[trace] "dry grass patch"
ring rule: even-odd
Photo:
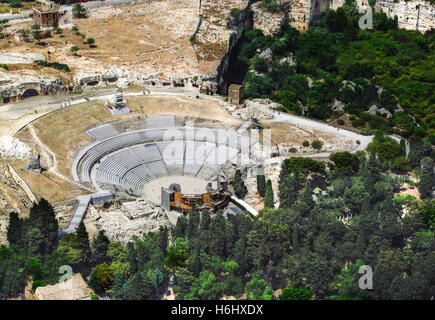
[[[46,171],[40,174],[27,169],[29,162],[20,160],[11,160],[10,164],[27,184],[34,194],[38,197],[43,197],[52,203],[72,199],[79,195],[84,194],[82,190],[78,189],[75,185],[69,183],[59,178],[55,175]]]
[[[240,123],[240,120],[235,119],[217,102],[219,101],[204,99],[192,99],[185,97],[152,96],[151,96],[144,97],[128,97],[127,100],[130,107],[138,110],[142,109],[146,115],[169,114],[183,116],[188,116],[192,118],[199,118],[225,122],[227,124],[235,124]]]
[[[102,101],[93,101],[59,110],[34,122],[33,125],[39,138],[56,156],[57,164],[57,171],[66,176],[70,176],[70,169],[72,158],[77,151],[93,141],[85,132],[88,129],[99,125],[108,121],[128,116],[113,117]]]

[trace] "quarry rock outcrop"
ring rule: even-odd
[[[435,27],[435,7],[427,1],[402,1],[396,2],[393,0],[385,0],[376,2],[375,9],[378,11],[383,11],[388,17],[393,18],[397,15],[399,27],[409,30],[417,30],[421,32],[425,32]]]
[[[412,0],[408,1],[402,0],[397,1],[393,0],[381,0],[376,2],[375,7],[375,12],[383,11],[388,17],[393,18],[397,15],[399,27],[409,30],[418,30],[422,32],[429,30],[435,26],[435,8],[429,1],[417,0]],[[306,31],[311,23],[322,16],[329,9],[335,10],[344,4],[346,0],[292,0],[290,1],[283,1],[290,4],[290,9],[287,15],[287,21],[294,27],[301,32]],[[365,11],[370,5],[368,0],[355,0],[356,5],[361,12]]]
[[[0,71],[0,103],[9,102],[5,100],[14,98],[18,100],[26,93],[26,90],[35,90],[37,94],[51,94],[63,90],[62,85],[62,80],[52,75],[45,74],[30,70],[23,70],[15,72],[8,72],[8,73]]]
[[[170,227],[171,224],[167,215],[162,209],[143,199],[138,199],[134,201],[125,201],[120,205],[114,202],[111,207],[107,209],[90,205],[84,222],[88,231],[91,236],[95,236],[99,230],[104,230],[107,236],[111,242],[117,242],[125,244],[135,236],[141,237],[144,233],[156,231],[162,226]]]
[[[286,17],[284,12],[278,14],[274,14],[261,10],[258,6],[259,3],[254,3],[251,7],[253,14],[253,25],[254,29],[258,29],[262,30],[265,35],[275,35],[279,34],[282,28],[286,21]]]
[[[251,30],[253,27],[253,14],[251,9],[249,5],[247,7],[241,10],[233,19],[228,22],[227,27],[233,30],[230,37],[227,53],[223,56],[219,65],[217,69],[217,75],[218,91],[222,94],[226,94],[229,84],[229,79],[226,78],[225,75],[228,70],[230,63],[231,58],[236,52],[238,46],[245,32]]]

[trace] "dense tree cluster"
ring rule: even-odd
[[[0,299],[17,296],[18,294],[23,293],[24,286],[26,285],[28,277],[32,274],[34,282],[32,286],[44,285],[53,279],[51,264],[56,255],[57,242],[58,236],[58,225],[53,208],[45,199],[42,199],[30,209],[29,217],[23,220],[19,218],[18,214],[14,212],[10,213],[10,220],[7,235],[9,243],[9,247],[0,247]]]
[[[277,36],[264,35],[260,30],[255,29],[246,33],[238,57],[238,64],[250,67],[243,80],[245,98],[269,98],[283,105],[283,111],[301,113],[319,119],[326,119],[339,113],[331,108],[336,98],[346,104],[344,111],[352,115],[352,125],[360,129],[378,130],[397,133],[405,137],[422,137],[429,135],[434,143],[435,124],[434,119],[434,77],[435,71],[434,44],[435,32],[420,33],[397,28],[397,18],[391,20],[383,13],[374,13],[373,30],[359,28],[358,21],[362,15],[352,0],[348,0],[344,5],[335,11],[329,10],[321,22],[302,34],[287,24],[283,29],[281,34]],[[373,104],[391,113],[392,119],[386,119],[386,113],[373,115],[366,112]],[[259,53],[270,48],[273,53],[273,61],[260,57]],[[296,66],[291,65],[282,58],[294,56],[297,62]],[[313,81],[308,86],[308,77]]]
[[[191,210],[188,214],[179,218],[174,229],[164,228],[131,241],[125,247],[118,243],[110,243],[102,231],[91,243],[83,223],[78,227],[76,234],[65,235],[57,244],[57,225],[52,207],[43,199],[29,212],[32,219],[20,220],[16,214],[11,213],[8,234],[10,247],[0,247],[0,293],[2,298],[19,295],[31,274],[36,286],[58,281],[59,266],[66,264],[89,279],[89,284],[99,295],[107,295],[114,299],[158,299],[164,296],[171,283],[177,299],[218,299],[225,295],[259,299],[428,299],[435,294],[435,279],[433,274],[435,243],[435,201],[424,196],[419,200],[411,196],[396,195],[403,179],[388,173],[385,162],[377,151],[373,150],[367,159],[363,153],[351,154],[346,152],[331,154],[329,165],[307,158],[291,158],[283,161],[279,183],[279,208],[273,208],[270,181],[266,182],[265,193],[268,208],[256,220],[243,215],[225,215],[221,212]],[[433,186],[433,164],[431,158],[423,158],[419,188],[422,195]],[[359,268],[368,264],[373,270],[373,290],[362,290],[358,288]],[[349,216],[353,218],[347,222],[340,218]],[[282,289],[282,295],[274,294],[277,289]]]

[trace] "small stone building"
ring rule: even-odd
[[[231,84],[228,89],[228,99],[229,103],[234,105],[238,105],[240,104],[240,100],[242,97],[243,92],[242,91],[242,86],[237,84]]]
[[[62,24],[61,18],[68,14],[68,10],[64,9],[59,9],[59,7],[51,6],[47,6],[40,9],[33,8],[33,23],[38,25],[42,28],[51,27],[55,24],[59,25]],[[64,24],[70,21],[63,21]]]

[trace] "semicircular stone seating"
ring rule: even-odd
[[[164,176],[171,175],[175,176],[186,175],[197,177],[206,180],[212,176],[240,152],[248,153],[252,145],[259,142],[246,135],[241,135],[232,131],[203,128],[169,128],[153,128],[125,133],[110,137],[104,140],[95,142],[78,152],[72,167],[72,173],[74,180],[91,183],[90,173],[95,164],[95,178],[97,183],[112,185],[123,189],[128,192],[142,194],[146,184],[152,180]]]

